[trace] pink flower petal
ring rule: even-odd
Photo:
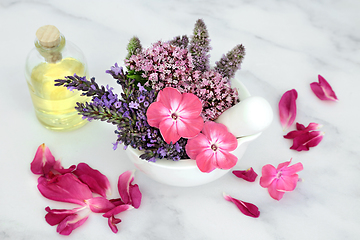
[[[289,175],[296,174],[298,172],[303,170],[303,166],[302,163],[299,162],[284,169],[282,169],[282,173],[285,175]]]
[[[103,197],[97,197],[93,198],[86,200],[86,202],[89,206],[90,210],[95,213],[105,213],[116,207],[116,206],[107,199]]]
[[[54,226],[58,224],[62,221],[67,217],[71,215],[75,215],[78,212],[83,209],[83,207],[71,209],[72,210],[64,209],[51,209],[48,207],[47,207],[44,209],[48,212],[45,216],[45,219],[48,224],[52,226]]]
[[[174,144],[179,140],[181,136],[179,134],[177,130],[176,121],[170,118],[166,119],[160,123],[159,127],[161,134],[164,139],[166,143],[170,144],[171,142]]]
[[[278,191],[277,188],[277,181],[273,181],[268,187],[268,191],[270,195],[273,199],[278,200],[278,201],[281,200],[285,192]]]
[[[204,124],[204,121],[201,116],[199,116],[195,118],[190,119],[186,118],[184,118],[181,116],[177,122],[176,120],[177,126],[176,124],[178,134],[182,137],[185,138],[192,138],[198,135],[202,129]]]
[[[294,138],[293,141],[293,145],[289,148],[299,151],[308,151],[310,147],[314,147],[318,145],[321,141],[323,138],[324,133],[319,131],[310,131],[312,132],[307,132],[301,135]]]
[[[226,151],[222,151],[221,149],[215,152],[215,159],[216,159],[214,163],[215,167],[221,169],[225,169],[225,170],[233,168],[236,164],[238,160],[238,158],[234,155]]]
[[[224,199],[235,204],[238,208],[244,215],[249,216],[254,218],[258,218],[260,216],[260,212],[257,206],[253,204],[246,202],[233,198],[229,195],[224,194]]]
[[[294,139],[294,138],[299,136],[307,132],[309,132],[315,130],[316,130],[322,127],[322,125],[315,123],[311,122],[306,128],[304,125],[297,123],[296,122],[296,126],[297,130],[291,131],[288,134],[284,135],[284,138],[289,139]]]
[[[269,187],[275,179],[277,175],[277,171],[275,167],[269,164],[268,164],[264,166],[263,165],[262,171],[262,175],[260,179],[260,185],[265,188]]]
[[[320,99],[323,100],[338,101],[338,99],[330,84],[320,75],[318,75],[318,79],[319,81],[318,83],[316,82],[311,83],[310,86],[315,95]]]
[[[232,171],[233,174],[239,178],[241,178],[245,180],[250,182],[254,182],[258,175],[253,169],[252,167],[244,171],[242,170],[236,170]]]
[[[157,98],[157,101],[162,103],[165,107],[171,111],[171,110],[176,111],[181,103],[183,98],[182,94],[176,89],[174,88],[168,87],[159,91]]]
[[[110,183],[107,177],[97,170],[91,168],[88,164],[84,163],[78,163],[77,168],[74,172],[74,173],[83,183],[87,184],[91,191],[105,197],[108,195],[110,195],[111,189]]]
[[[284,192],[293,191],[295,188],[297,184],[298,180],[298,176],[297,174],[294,174],[290,175],[283,175],[277,180],[276,189],[278,191]]]
[[[118,183],[118,189],[120,196],[122,200],[125,204],[130,204],[137,208],[140,206],[141,202],[142,195],[137,184],[133,185],[132,183],[134,179],[134,175],[135,171],[127,171],[125,172],[119,176]]]
[[[68,173],[64,175],[60,175],[50,181],[43,177],[38,178],[38,188],[42,195],[47,198],[52,200],[64,202],[74,203],[80,205],[86,205],[85,200],[92,198],[92,194],[90,189],[71,173]]]
[[[125,205],[121,205],[117,206],[109,211],[103,214],[102,216],[106,218],[108,218],[112,216],[114,216],[118,214],[127,210],[129,210],[133,209],[133,206],[132,206],[128,204],[123,204]]]
[[[296,100],[298,95],[296,90],[292,89],[284,93],[279,102],[279,112],[281,125],[282,125],[284,129],[286,129],[291,126],[294,121],[296,117],[297,112],[296,105]]]
[[[146,112],[147,120],[148,124],[153,127],[159,128],[160,123],[166,119],[170,117],[171,117],[171,113],[169,109],[165,107],[163,103],[161,102],[153,102],[149,107]]]
[[[55,163],[55,159],[48,147],[43,143],[38,148],[34,158],[32,162],[31,163],[31,170],[33,174],[43,175],[47,175],[48,174]]]
[[[177,112],[179,112],[180,116],[183,118],[188,118],[193,119],[191,118],[196,118],[201,114],[202,110],[202,104],[199,98],[195,95],[191,93],[183,93],[182,96],[182,100],[178,107]]]
[[[116,218],[113,216],[112,216],[108,218],[108,224],[111,230],[115,233],[119,232],[118,231],[118,229],[116,225],[117,224],[121,222],[121,219]]]
[[[68,216],[61,222],[59,224],[57,228],[57,232],[62,235],[69,235],[75,229],[81,226],[87,220],[88,216],[80,216],[76,214],[77,215],[72,215]]]
[[[209,149],[199,153],[196,158],[196,163],[198,167],[201,172],[209,172],[213,171],[216,167],[214,164],[214,162],[216,162],[214,150]]]
[[[185,147],[186,152],[191,159],[195,160],[197,155],[205,149],[210,149],[210,145],[211,146],[208,139],[204,134],[200,133],[195,138],[189,139],[186,146]]]

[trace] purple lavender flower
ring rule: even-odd
[[[129,103],[129,107],[134,109],[138,109],[139,105],[139,103],[132,101]]]

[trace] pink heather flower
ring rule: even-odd
[[[279,164],[277,168],[269,164],[263,166],[262,171],[262,176],[260,179],[260,185],[265,188],[268,188],[268,191],[271,197],[276,200],[280,200],[283,196],[285,192],[293,191],[297,184],[298,180],[298,176],[297,172],[303,170],[303,166],[301,163],[297,163],[291,166],[289,166],[291,162],[291,158],[290,161]]]
[[[226,195],[224,192],[224,195],[223,195],[225,199],[226,200],[235,204],[238,208],[244,215],[249,216],[254,218],[258,218],[260,216],[260,212],[257,206],[251,203],[246,202],[233,198],[229,195]]]
[[[316,123],[310,123],[306,128],[303,124],[296,123],[296,126],[297,130],[292,131],[285,135],[284,138],[289,139],[293,139],[293,145],[289,148],[291,149],[299,151],[308,151],[310,147],[314,147],[318,145],[322,140],[325,132],[315,131],[321,127],[321,125]]]
[[[286,129],[291,126],[294,121],[296,117],[296,110],[297,112],[296,105],[296,100],[298,96],[297,91],[296,92],[295,88],[284,93],[279,102],[279,112],[281,125],[282,125],[284,129]]]
[[[159,128],[164,139],[168,144],[177,142],[181,137],[186,138],[193,138],[200,132],[203,126],[203,120],[200,114],[202,110],[202,104],[198,97],[190,93],[185,93],[181,94],[176,88],[166,88],[158,92],[157,101],[150,105],[146,113],[148,124],[153,127]]]
[[[210,121],[205,123],[201,133],[194,138],[188,140],[186,147],[185,145],[186,152],[190,158],[196,160],[197,165],[201,172],[212,172],[215,168],[226,169],[230,169],[235,166],[238,160],[236,156],[230,153],[230,152],[235,150],[237,147],[237,140],[235,136],[228,131],[226,126],[220,123],[210,122]]]
[[[256,178],[258,175],[253,169],[252,167],[244,171],[236,170],[232,171],[233,174],[239,178],[241,178],[245,180],[250,182],[254,182]]]
[[[310,84],[310,86],[315,95],[320,99],[323,100],[338,101],[338,99],[330,84],[320,75],[318,75],[318,81],[320,82],[314,82]]]

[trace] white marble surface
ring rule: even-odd
[[[36,187],[36,178],[30,171],[30,164],[37,148],[43,142],[47,144],[57,158],[61,158],[65,167],[81,162],[85,162],[104,173],[111,181],[115,197],[117,177],[123,172],[134,168],[122,149],[113,152],[111,143],[115,140],[114,127],[100,122],[93,122],[76,131],[63,133],[51,132],[42,127],[35,118],[23,72],[25,57],[32,47],[37,28],[46,24],[56,25],[65,36],[80,47],[87,57],[91,75],[96,77],[101,84],[113,84],[112,77],[104,72],[115,62],[122,62],[125,55],[127,42],[133,35],[137,35],[145,47],[160,39],[167,40],[177,35],[191,34],[195,21],[199,18],[203,18],[208,28],[211,40],[211,60],[212,64],[235,45],[241,42],[246,47],[247,53],[241,71],[236,75],[248,88],[252,94],[266,98],[274,109],[275,117],[271,127],[251,144],[236,169],[246,169],[252,166],[259,175],[262,166],[269,163],[275,165],[293,158],[293,163],[302,162],[305,169],[298,174],[303,180],[293,192],[285,194],[279,202],[272,199],[264,188],[260,187],[258,178],[255,183],[248,183],[228,174],[217,181],[200,187],[186,188],[171,187],[152,181],[138,171],[135,179],[144,194],[141,208],[122,214],[117,235],[111,232],[105,219],[99,214],[92,214],[86,223],[71,234],[69,239],[93,239],[182,240],[249,239],[276,240],[302,239],[352,240],[360,238],[360,149],[359,111],[360,65],[360,2],[356,0],[341,0],[292,1],[274,0],[241,1],[231,0],[195,1],[109,1],[88,1],[0,0],[0,75],[1,79],[0,112],[0,239],[64,239],[44,219],[46,205],[57,209],[59,204],[42,197]],[[277,112],[277,105],[282,93],[293,88],[298,91],[298,115],[296,120],[306,125],[311,122],[321,123],[326,134],[322,142],[308,152],[298,152],[289,149],[291,141],[284,139]],[[337,103],[320,101],[310,90],[309,84],[317,80],[318,73],[330,82],[339,99]],[[258,219],[248,217],[239,212],[235,206],[223,199],[222,192],[257,205],[262,213]]]

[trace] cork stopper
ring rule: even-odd
[[[55,26],[51,25],[46,25],[39,28],[36,33],[36,36],[42,46],[48,48],[52,48],[58,46],[60,42],[60,32]]]

